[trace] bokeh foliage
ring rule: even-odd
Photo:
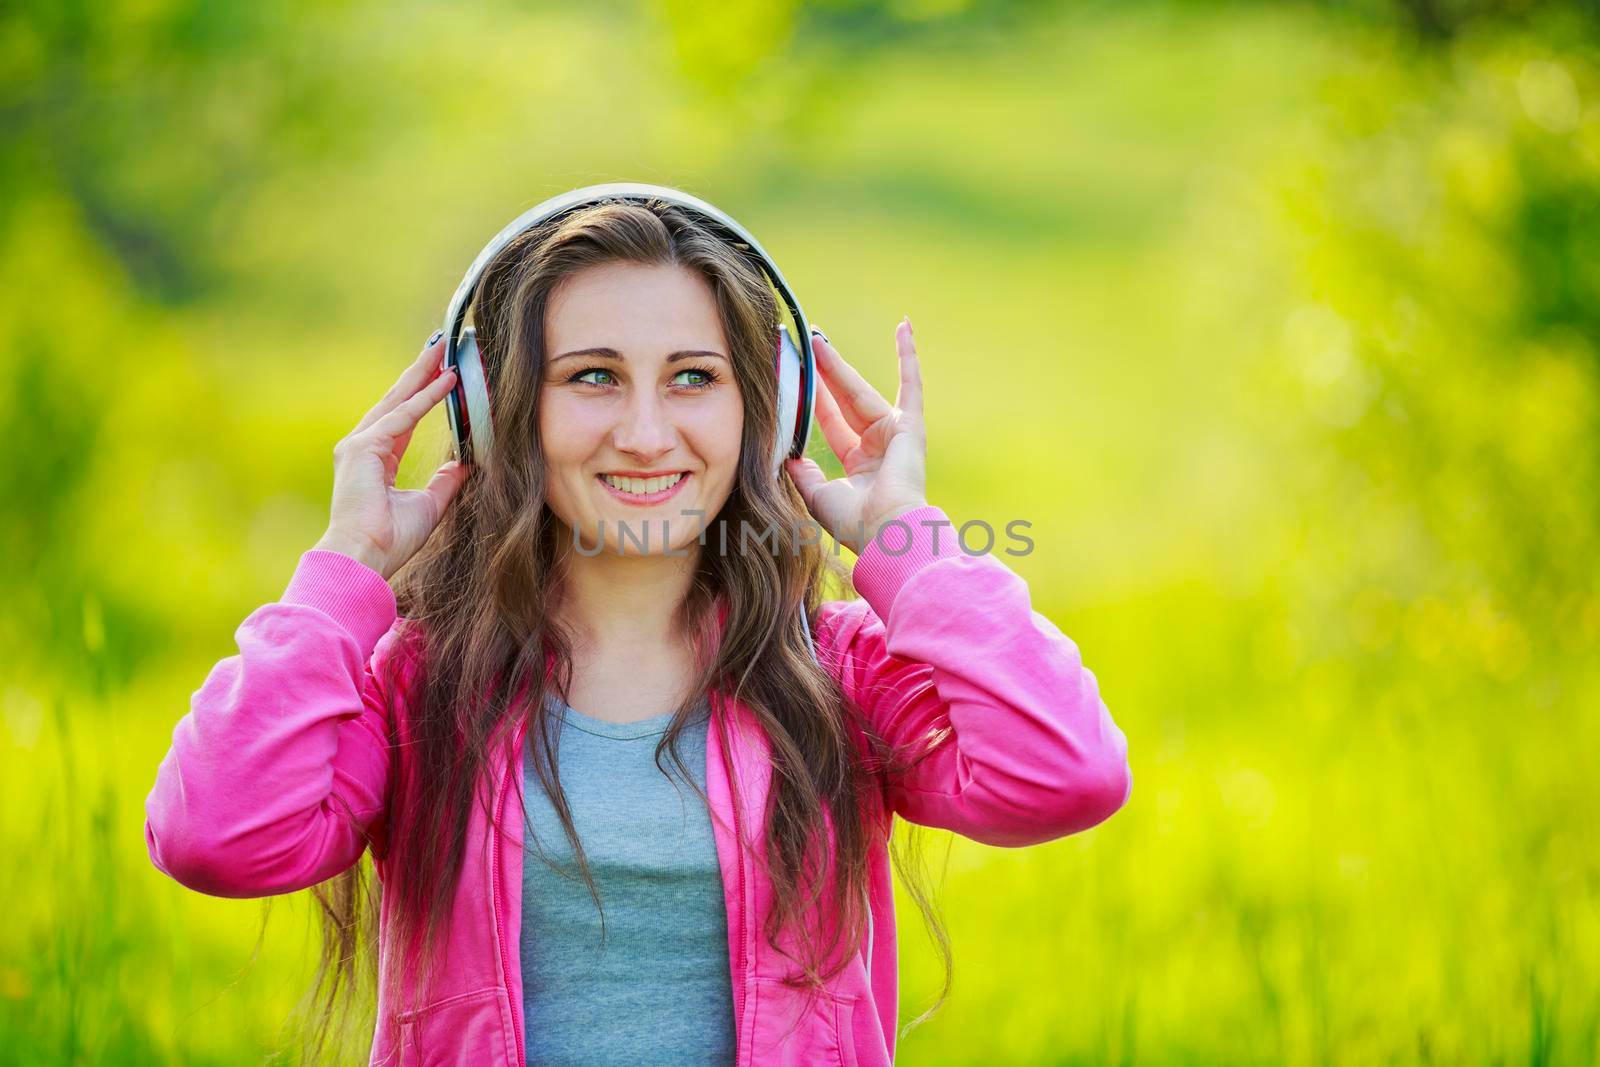
[[[655,180],[697,191],[749,223],[847,355],[886,389],[893,380],[892,324],[911,313],[925,356],[932,498],[958,519],[1030,520],[1037,551],[1014,561],[1042,610],[1077,640],[1132,748],[1131,805],[1094,832],[1017,853],[953,841],[943,897],[957,952],[953,1000],[902,1044],[903,1063],[1594,1062],[1600,1053],[1600,796],[1597,792],[1600,472],[1600,61],[1593,5],[1543,3],[1079,4],[929,0],[590,6],[167,3],[16,3],[0,14],[0,419],[15,446],[0,475],[0,635],[9,668],[0,684],[0,901],[0,1047],[11,1062],[232,1063],[269,1054],[310,968],[304,899],[260,905],[199,898],[162,878],[144,856],[142,803],[175,721],[242,616],[276,594],[325,521],[332,446],[416,350],[482,240],[545,195],[598,180]],[[912,909],[902,903],[903,1018],[925,1006],[937,976]],[[432,415],[405,468],[413,479],[442,452],[442,422]]]

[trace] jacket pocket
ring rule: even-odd
[[[808,1006],[806,991],[785,986],[780,979],[755,977],[751,989],[753,1015],[751,1063],[769,1067],[856,1067],[855,1051],[851,1044],[854,1012],[859,1001],[859,994],[828,991],[817,994]]]
[[[485,1065],[505,1062],[510,1021],[505,993],[500,988],[489,988],[444,998],[419,1009],[395,1013],[375,1034],[371,1063],[375,1067],[444,1067],[448,1065]],[[520,1049],[514,1062],[521,1063]]]

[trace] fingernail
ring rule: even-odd
[[[425,349],[433,346],[443,335],[444,331],[441,329],[434,332],[427,341],[424,347]]]
[[[820,336],[831,345],[831,340],[819,325],[812,323],[810,328],[814,333]]]

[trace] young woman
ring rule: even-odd
[[[922,383],[909,319],[897,326],[900,390],[892,406],[817,332],[817,422],[847,475],[831,481],[812,460],[790,460],[775,481],[774,293],[749,261],[672,204],[600,203],[531,231],[490,262],[476,299],[477,338],[495,394],[494,456],[484,463],[442,465],[422,490],[395,490],[395,470],[417,423],[455,384],[437,336],[336,449],[330,527],[301,559],[281,598],[252,612],[178,724],[147,804],[146,841],[154,865],[186,886],[218,896],[269,896],[315,886],[329,922],[318,989],[377,986],[373,1064],[890,1064],[897,1036],[896,946],[889,844],[892,817],[1012,848],[1051,840],[1100,823],[1124,804],[1132,788],[1126,746],[1073,642],[1032,608],[1026,583],[991,553],[969,554],[943,511],[926,502]],[[859,554],[849,575],[860,599],[821,601],[826,559],[815,525]],[[381,887],[375,926],[359,859],[370,848]],[[376,976],[355,966],[376,939]]]

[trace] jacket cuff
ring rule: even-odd
[[[943,510],[933,505],[925,505],[906,512],[887,523],[865,547],[855,562],[852,572],[853,585],[877,616],[887,624],[894,601],[906,581],[925,567],[942,559],[962,555],[955,528]]]
[[[370,657],[378,642],[392,628],[397,616],[397,602],[393,591],[381,574],[351,557],[331,550],[312,549],[304,552],[279,602],[310,607],[322,612],[346,629],[356,641],[364,660]]]

